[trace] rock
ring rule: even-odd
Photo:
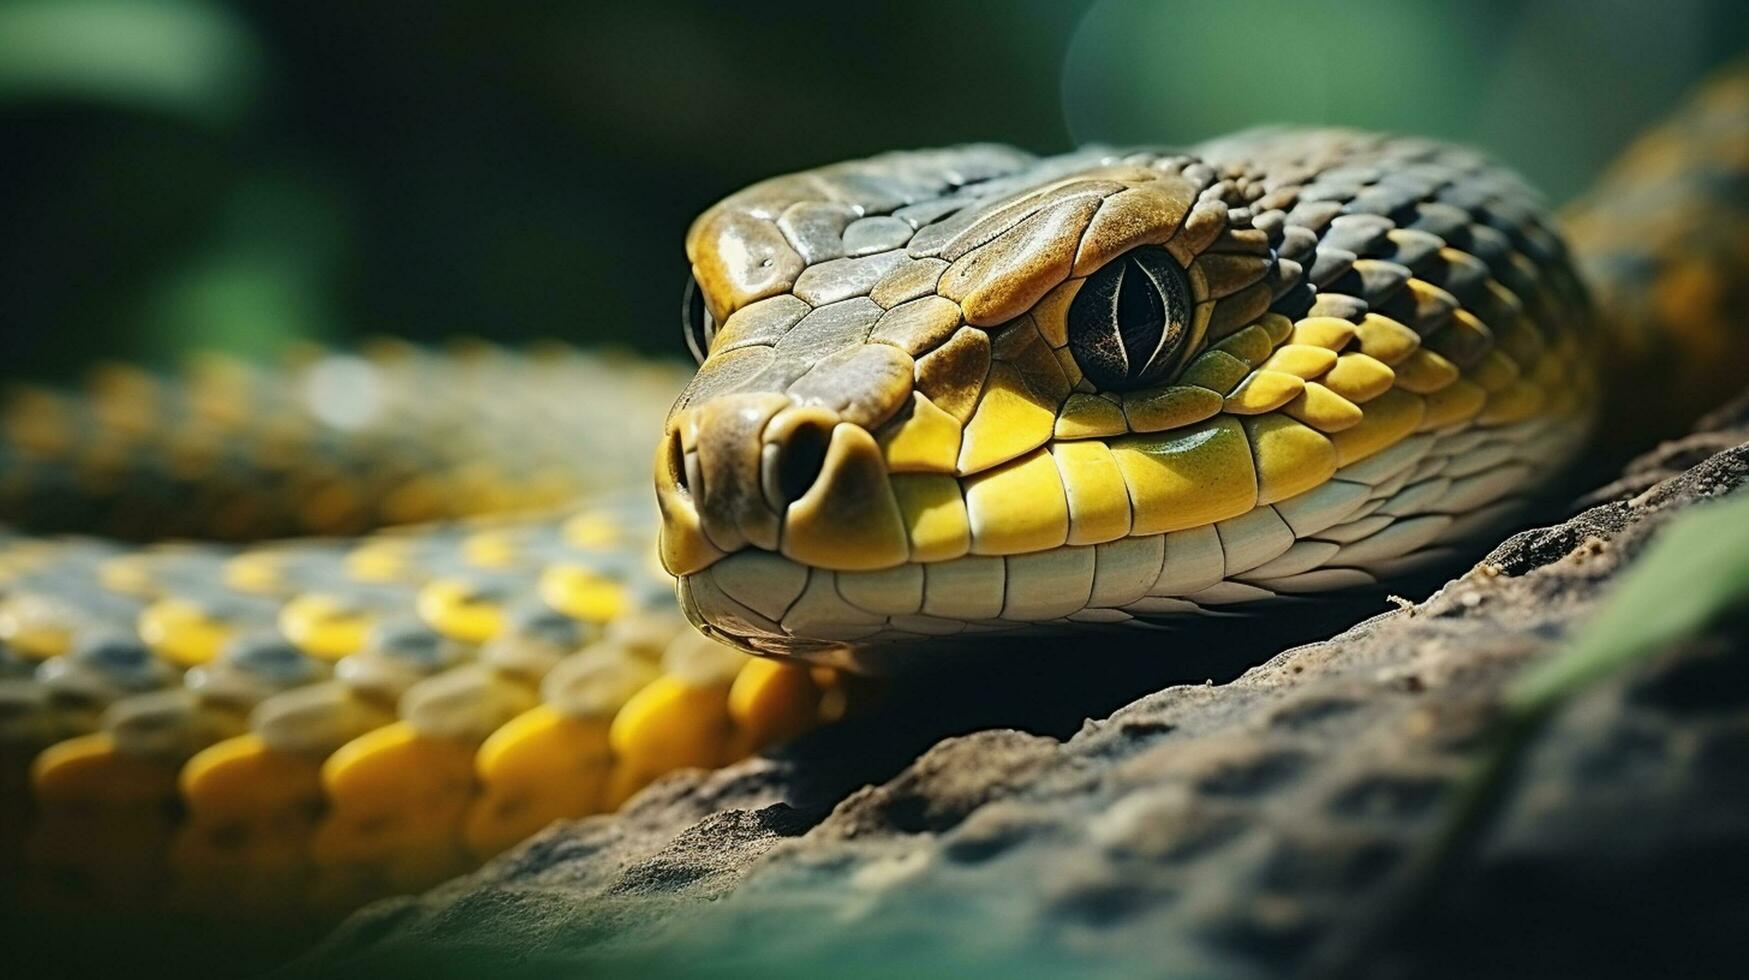
[[[1576,696],[1537,731],[1493,797],[1477,795],[1477,762],[1496,750],[1504,689],[1591,616],[1624,568],[1684,509],[1734,491],[1749,479],[1749,397],[1632,465],[1568,521],[1518,534],[1425,601],[1372,617],[1330,639],[1286,650],[1224,685],[1170,685],[1085,725],[1066,740],[992,729],[942,741],[878,784],[855,789],[857,778],[908,752],[916,734],[891,717],[711,774],[670,777],[619,814],[554,827],[477,873],[422,897],[381,904],[356,917],[299,967],[318,972],[480,962],[574,969],[964,973],[973,970],[1145,969],[1149,974],[1457,976],[1731,971],[1749,939],[1749,611]]]

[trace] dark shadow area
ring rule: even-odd
[[[836,802],[860,786],[887,781],[928,748],[945,738],[993,728],[1009,728],[1065,740],[1090,720],[1103,718],[1142,697],[1173,685],[1223,684],[1292,647],[1327,639],[1363,621],[1396,608],[1393,596],[1420,602],[1487,553],[1514,530],[1558,522],[1573,512],[1575,481],[1562,481],[1561,487],[1531,504],[1523,517],[1450,560],[1377,588],[1278,600],[1253,611],[1183,621],[1155,629],[1081,633],[1073,636],[992,639],[982,644],[938,653],[943,660],[939,668],[884,680],[874,709],[804,737],[776,754],[795,766],[785,784],[795,792],[791,804],[824,816]]]

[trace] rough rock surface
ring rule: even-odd
[[[1720,973],[1749,947],[1749,610],[1572,700],[1541,729],[1486,807],[1466,809],[1478,761],[1495,748],[1503,688],[1586,620],[1617,575],[1677,513],[1749,482],[1749,399],[1637,462],[1565,523],[1519,534],[1423,602],[1376,616],[1328,640],[1286,650],[1228,683],[1167,686],[1083,727],[1067,739],[993,729],[942,740],[890,777],[856,790],[857,781],[908,754],[918,713],[803,742],[787,755],[660,782],[620,814],[556,826],[479,872],[418,898],[379,904],[354,919],[302,965],[326,970],[469,965],[663,973],[701,970],[960,973],[995,968],[1021,973],[1124,966],[1170,975],[1545,975],[1575,972]]]

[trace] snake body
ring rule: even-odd
[[[687,237],[695,376],[679,372],[566,351],[426,353],[393,346],[305,357],[280,373],[211,364],[178,379],[109,368],[83,397],[30,390],[8,408],[0,502],[20,527],[244,541],[137,545],[77,535],[0,537],[0,757],[8,784],[7,853],[33,897],[79,914],[108,901],[270,914],[351,907],[374,895],[424,886],[507,847],[555,819],[609,810],[670,769],[720,765],[850,711],[861,689],[853,671],[912,669],[967,640],[1051,630],[1088,649],[1138,627],[1380,581],[1484,537],[1585,443],[1613,333],[1598,327],[1562,239],[1525,185],[1476,153],[1431,141],[1328,129],[1251,131],[1180,151],[1089,149],[1051,158],[989,145],[883,155],[773,179],[729,197],[699,218]],[[1607,220],[1581,221],[1594,264],[1620,254]],[[1631,276],[1612,273],[1603,291],[1617,303]],[[646,503],[652,443],[659,522]]]

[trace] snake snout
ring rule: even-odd
[[[674,414],[657,461],[657,487],[664,514],[664,557],[671,572],[685,574],[748,547],[781,554],[801,564],[831,568],[889,567],[907,560],[908,545],[882,452],[871,432],[834,409],[771,393],[737,393],[716,398]]]
[[[773,551],[778,545],[783,510],[787,501],[766,492],[766,470],[766,450],[763,434],[773,419],[791,403],[783,395],[756,393],[718,397],[673,416],[663,450],[667,461],[658,465],[658,491],[668,490],[696,516],[698,530],[713,549],[726,554],[750,545]],[[780,444],[769,455],[782,457]],[[800,476],[792,475],[788,483],[799,482]]]

